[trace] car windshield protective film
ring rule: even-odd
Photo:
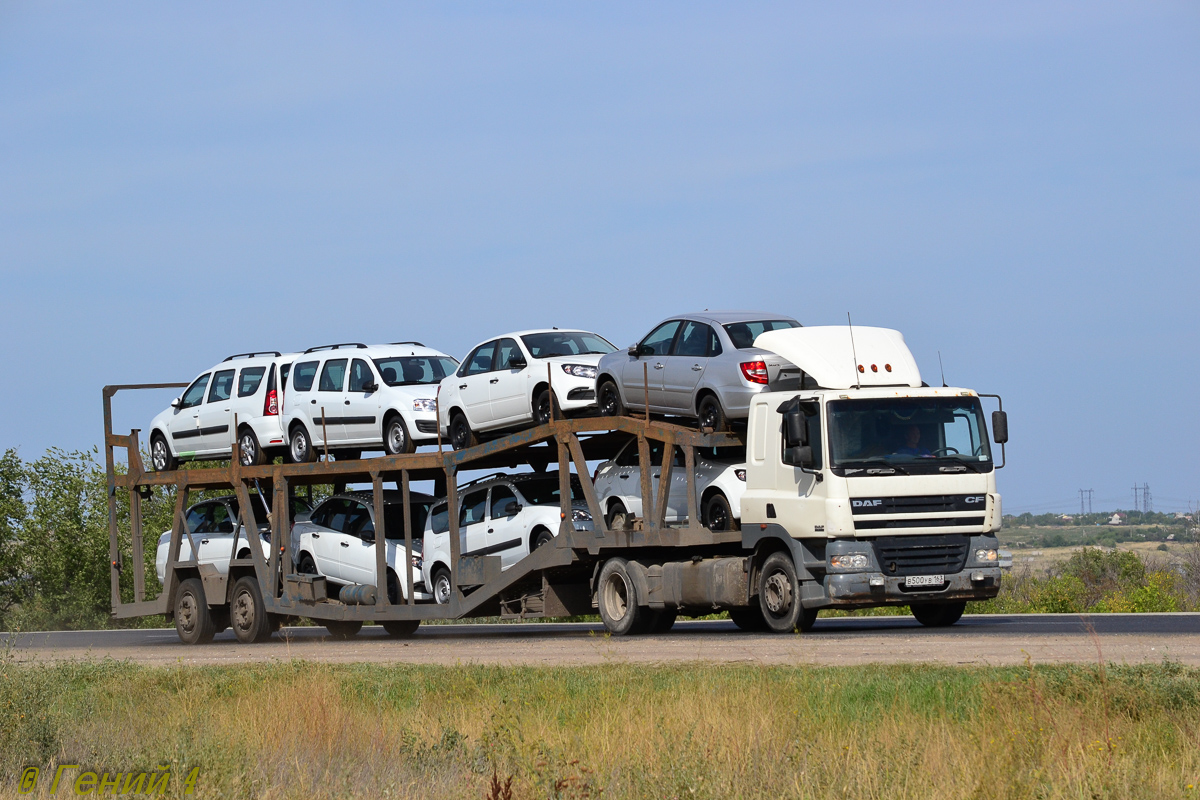
[[[981,404],[977,397],[930,397],[839,400],[828,403],[831,466],[838,475],[933,474],[952,472],[988,472],[993,467]]]
[[[507,506],[512,502],[516,502],[516,497],[512,490],[505,486],[500,485],[492,487],[491,496],[491,517],[493,520],[506,518],[508,516],[507,511]]]
[[[243,368],[239,376],[238,393],[239,397],[253,396],[256,393],[266,372],[266,367],[255,367],[253,368]]]
[[[186,391],[182,397],[179,408],[183,409],[197,406],[202,402],[210,375],[206,373],[196,380]]]
[[[446,533],[449,529],[449,520],[448,505],[444,503],[438,506],[432,511],[429,522],[432,533]]]
[[[211,512],[211,503],[195,506],[189,510],[186,520],[187,524],[187,530],[194,534],[206,533],[209,532],[209,516]]]
[[[458,365],[453,359],[443,357],[409,356],[374,359],[375,363],[385,384],[391,386],[430,384],[438,384],[444,378],[454,373]]]
[[[215,373],[208,398],[208,402],[219,402],[227,400],[232,396],[235,370],[223,370]]]
[[[319,385],[319,391],[340,392],[345,385],[347,359],[332,359],[325,362],[322,370]]]
[[[533,357],[539,359],[551,357],[593,354],[606,354],[617,350],[612,344],[597,334],[587,332],[553,331],[552,332],[528,334],[521,337],[522,341]]]
[[[315,379],[318,361],[300,362],[295,365],[292,377],[293,389],[299,392],[306,392],[311,389]]]
[[[559,482],[557,477],[548,477],[522,481],[516,486],[528,505],[560,505]],[[577,477],[572,474],[571,479],[571,498],[573,502],[584,502],[584,499],[581,486]]]
[[[235,517],[231,516],[230,511],[223,503],[217,503],[212,505],[212,531],[218,533],[233,533],[235,525]]]
[[[493,370],[493,358],[496,342],[492,341],[482,346],[472,353],[465,366],[465,370],[460,373],[464,376],[485,373]]]
[[[386,539],[404,541],[403,512],[403,504],[399,502],[385,503],[384,512],[384,517],[386,525]],[[423,533],[430,503],[417,501],[414,497],[410,503],[414,552],[421,552],[422,548],[421,538]]]
[[[671,347],[675,334],[681,323],[678,319],[663,324],[654,330],[640,343],[641,347],[646,349],[646,354],[663,356],[667,354]]]
[[[756,321],[741,322],[725,324],[724,328],[734,346],[739,349],[749,349],[753,347],[754,340],[762,333],[771,331],[788,329],[798,327],[798,323],[788,320],[760,320]]]
[[[351,364],[350,377],[350,381],[348,391],[353,392],[362,392],[366,391],[366,387],[374,383],[374,376],[370,368],[365,361],[355,358]]]
[[[709,349],[709,340],[711,332],[708,326],[694,321],[686,321],[673,350],[673,355],[692,357],[706,357]]]
[[[460,517],[460,527],[481,522],[485,519],[487,500],[487,490],[481,490],[466,495],[463,501]]]

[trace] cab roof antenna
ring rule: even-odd
[[[938,353],[939,359],[939,368],[941,373],[942,383],[942,387],[945,388],[947,387],[944,374],[944,367],[942,363],[942,357],[939,349]]]
[[[852,355],[854,363],[854,373],[856,380],[856,389],[861,388],[861,383],[859,377],[859,371],[854,341],[852,324],[850,312],[847,312],[848,324],[850,337],[852,348]]]

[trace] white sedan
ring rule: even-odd
[[[695,462],[695,488],[701,524],[713,530],[734,530],[740,528],[740,503],[745,491],[746,477],[745,453],[743,448],[697,448]],[[596,495],[610,529],[623,529],[628,527],[632,518],[644,516],[641,493],[641,473],[639,465],[637,439],[631,439],[612,460],[604,462],[597,469],[594,480]],[[687,481],[682,450],[676,448],[667,503],[666,522],[683,522],[687,517]],[[652,490],[657,493],[663,450],[663,443],[650,440],[651,479]]]

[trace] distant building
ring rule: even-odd
[[[1057,518],[1061,521],[1066,522],[1071,522],[1075,519],[1073,516],[1066,514],[1062,514]]]
[[[1109,525],[1121,525],[1125,524],[1126,520],[1126,516],[1120,512],[1115,512],[1112,516],[1108,522]]]

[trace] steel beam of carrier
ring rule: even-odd
[[[632,417],[592,417],[561,420],[502,436],[461,451],[438,451],[352,460],[242,467],[236,440],[228,466],[147,473],[142,462],[138,429],[124,436],[112,433],[111,399],[118,391],[185,387],[182,383],[106,386],[103,391],[113,617],[123,618],[170,613],[181,575],[201,577],[210,606],[226,603],[232,583],[242,575],[256,575],[266,611],[280,616],[332,620],[407,620],[452,619],[473,616],[559,616],[592,611],[591,584],[598,563],[615,550],[688,547],[728,553],[740,548],[741,531],[711,531],[700,524],[695,489],[695,448],[745,446],[740,435],[699,431],[674,424]],[[560,482],[560,529],[555,539],[501,572],[499,556],[461,557],[457,513],[449,513],[452,593],[449,604],[415,603],[410,570],[404,569],[404,602],[388,602],[383,481],[395,481],[403,493],[405,566],[411,564],[413,544],[424,532],[412,530],[408,488],[413,480],[445,480],[449,509],[457,508],[457,474],[462,471],[513,469],[524,465],[543,472],[556,463]],[[364,483],[371,485],[376,531],[376,599],[373,604],[351,605],[307,595],[304,576],[293,575],[288,503],[291,488],[302,485]],[[179,560],[183,538],[192,538],[185,519],[191,491],[224,490],[237,496],[243,532],[251,553],[248,559],[231,558],[228,575],[222,577],[194,560]],[[636,437],[640,463],[643,519],[635,530],[609,530],[587,469],[587,461],[609,460],[630,437]],[[157,598],[146,600],[141,495],[156,486],[176,488],[176,497],[165,584]],[[683,449],[688,493],[687,525],[667,527],[665,519],[676,446]],[[119,582],[125,566],[117,508],[117,491],[127,491],[130,504],[129,545],[133,575],[133,600],[124,600]],[[570,469],[573,464],[593,520],[594,531],[575,531],[572,521]],[[265,494],[269,485],[272,507],[286,512],[269,514],[272,547],[268,559],[253,542],[258,530],[258,511],[266,509],[265,497],[253,503],[251,487]],[[658,496],[650,490],[649,439],[664,443]],[[126,450],[127,470],[119,473],[114,450]]]

